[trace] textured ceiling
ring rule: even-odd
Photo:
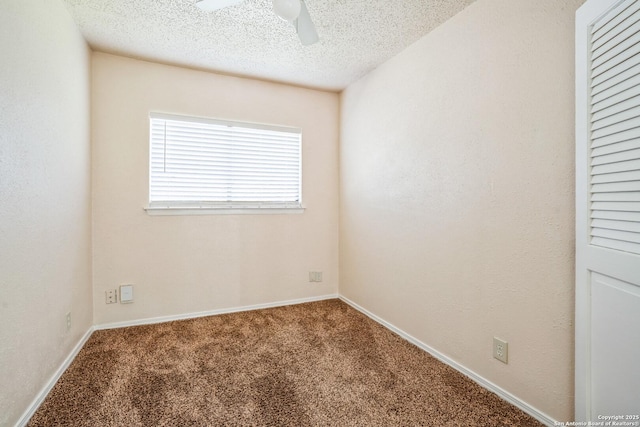
[[[249,0],[237,5],[213,12],[204,12],[195,6],[196,0],[63,0],[84,36],[93,49],[147,60],[275,81],[321,89],[339,91],[400,51],[460,11],[475,0],[305,0],[321,41],[311,46],[302,46],[292,25],[278,18],[272,11],[271,0]]]

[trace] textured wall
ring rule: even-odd
[[[57,0],[3,0],[0,6],[0,189],[0,426],[13,425],[91,325],[92,317],[91,284],[89,99],[89,51],[61,2]],[[72,329],[66,333],[66,314],[71,311]]]
[[[94,260],[94,299],[96,324],[219,309],[336,293],[338,281],[338,144],[339,98],[336,94],[214,74],[95,53],[93,57],[92,101]],[[151,111],[300,127],[303,132],[303,203],[308,209],[301,215],[256,215],[148,216],[143,209],[148,200],[148,116]],[[135,303],[105,305],[105,291],[124,283],[135,283]],[[324,272],[324,283],[308,284],[310,270]]]
[[[583,0],[479,0],[369,75],[349,87],[342,95],[340,293],[545,413],[562,421],[573,418],[574,154],[574,70],[574,13]],[[508,366],[492,359],[492,336],[508,340],[510,360]]]

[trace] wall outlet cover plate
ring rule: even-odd
[[[115,289],[111,289],[113,290],[109,290],[105,291],[106,304],[112,304],[117,302],[117,290]]]
[[[498,360],[506,364],[508,363],[508,343],[500,338],[494,337],[493,340],[493,357]]]
[[[133,301],[133,285],[129,284],[127,285],[121,285],[120,288],[120,303],[123,304],[128,303],[132,303]]]

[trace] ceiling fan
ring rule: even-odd
[[[273,7],[274,13],[283,19],[293,24],[300,39],[302,44],[306,46],[318,42],[319,38],[304,0],[273,0]],[[199,0],[196,4],[199,8],[205,11],[213,11],[232,6],[241,3],[246,0]]]

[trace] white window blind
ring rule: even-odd
[[[299,129],[177,116],[152,113],[150,117],[150,175],[149,208],[301,208],[301,133]]]
[[[640,1],[626,0],[592,28],[590,48],[591,57],[590,136],[591,167],[590,171],[591,227],[591,245],[640,254]]]

